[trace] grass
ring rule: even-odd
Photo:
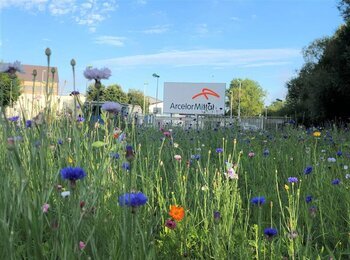
[[[278,131],[241,131],[235,127],[223,128],[210,128],[201,130],[173,128],[170,136],[166,137],[160,129],[138,127],[105,117],[106,124],[94,128],[87,117],[84,123],[78,123],[68,117],[55,118],[47,116],[43,123],[27,128],[24,121],[1,123],[0,170],[0,233],[0,259],[181,259],[186,257],[192,259],[308,259],[349,259],[349,227],[350,205],[348,169],[350,154],[349,147],[350,143],[348,129],[321,130],[321,137],[315,137],[305,129],[290,126]],[[143,192],[148,198],[147,204],[137,207],[119,206],[118,197],[126,192]],[[60,170],[66,166],[82,167],[88,175],[73,186],[60,177]],[[165,226],[171,204],[185,208],[185,217],[176,223],[176,229],[170,229]],[[126,144],[134,146],[134,159],[128,161],[125,157]],[[231,163],[239,179],[227,178],[227,162]],[[126,134],[125,140],[112,135],[116,126]],[[276,236],[268,237],[264,234],[265,228],[275,228],[278,232]],[[265,204],[255,205],[251,200],[262,195],[266,200]],[[304,170],[308,165],[313,167],[311,174],[304,174]],[[297,177],[299,181],[293,184],[288,182],[288,177]],[[61,191],[71,191],[70,196],[62,198]],[[124,162],[130,162],[130,171],[123,168]],[[46,202],[50,207],[46,213],[41,209]],[[340,185],[331,184],[334,179],[340,179]],[[308,203],[304,200],[309,194],[313,200]],[[223,148],[223,153],[217,153],[215,148]],[[175,160],[174,155],[181,155],[182,160]],[[114,153],[119,153],[119,159],[111,157]],[[327,162],[333,156],[337,162]],[[214,217],[214,212],[219,212],[221,217]],[[84,242],[85,248],[79,247],[79,242]],[[253,158],[247,155],[253,151]]]

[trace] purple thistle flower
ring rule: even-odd
[[[313,169],[313,167],[311,166],[307,166],[304,170],[304,174],[306,174],[306,175],[311,173]]]
[[[87,67],[84,72],[85,79],[86,78],[90,80],[96,80],[98,81],[102,79],[108,79],[111,75],[111,71],[107,68],[98,69],[96,68]]]
[[[277,235],[278,231],[277,233],[277,229],[273,228],[265,228],[264,233],[267,238],[270,239]]]
[[[105,112],[113,113],[117,113],[121,111],[122,107],[119,103],[115,102],[105,102],[101,107],[101,109],[107,111]]]
[[[83,179],[86,175],[85,171],[82,168],[78,167],[68,167],[61,169],[61,171],[60,171],[62,179],[66,179],[71,181],[75,181],[81,179]]]
[[[0,72],[2,72],[14,74],[16,72],[24,73],[24,70],[22,66],[19,61],[16,61],[12,63],[1,63],[0,66]]]
[[[288,180],[289,183],[297,183],[298,182],[298,178],[296,177],[289,177]]]
[[[261,196],[262,197],[256,197],[252,198],[251,203],[256,205],[260,205],[258,206],[265,204],[266,202],[266,201],[265,197]]]
[[[126,206],[137,207],[146,204],[147,200],[148,200],[147,196],[142,193],[143,192],[140,192],[136,193],[126,193],[120,196],[119,197],[119,205],[122,206]]]

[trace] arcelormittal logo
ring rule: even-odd
[[[193,96],[192,99],[195,99],[201,96],[203,96],[208,100],[209,98],[208,97],[209,95],[218,98],[220,97],[217,93],[212,90],[207,88],[203,88],[201,92]]]

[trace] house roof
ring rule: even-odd
[[[47,68],[46,66],[32,65],[22,65],[24,72],[25,73],[17,73],[17,75],[20,80],[27,81],[33,81],[33,76],[32,74],[34,69],[38,70],[37,71],[36,81],[46,81],[47,77]],[[57,83],[59,82],[58,71],[57,67],[50,67],[49,80],[50,82],[52,78],[52,74],[51,69],[54,68],[56,69],[54,76],[54,82]]]
[[[158,103],[156,104],[161,103],[164,102],[158,98],[158,101],[156,98],[149,96],[145,97],[147,98],[150,105]]]

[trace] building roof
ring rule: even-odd
[[[31,65],[22,65],[24,72],[25,73],[17,73],[17,75],[20,80],[27,81],[33,81],[33,76],[32,74],[34,69],[38,70],[37,71],[36,81],[46,81],[47,79],[47,73],[46,75],[47,70],[47,66]],[[50,67],[49,80],[51,83],[52,75],[51,69],[54,68],[56,69],[54,76],[54,82],[57,83],[59,82],[58,71],[57,67]]]
[[[158,103],[156,104],[161,103],[164,102],[158,98],[158,101],[156,98],[149,96],[146,97],[146,98],[148,101],[150,105]]]

